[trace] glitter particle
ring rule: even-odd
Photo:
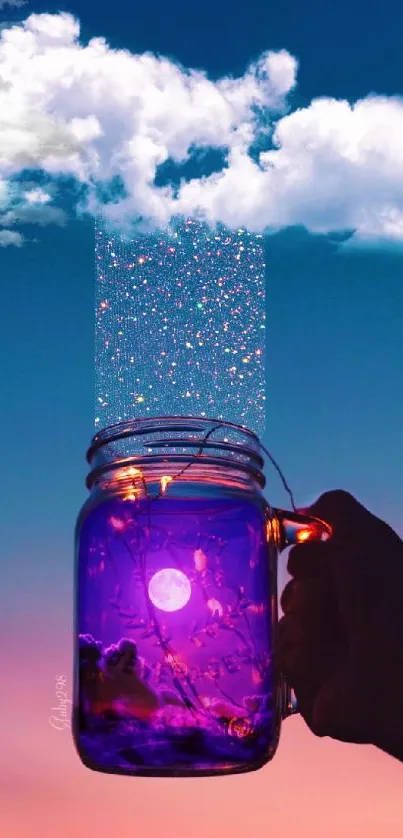
[[[262,237],[242,230],[231,232],[221,227],[213,233],[204,223],[189,220],[176,226],[173,236],[165,233],[143,235],[129,242],[108,232],[100,220],[96,226],[96,426],[105,426],[140,416],[177,415],[206,416],[242,424],[262,435],[265,427],[265,269]],[[242,367],[241,374],[234,365],[237,355]]]

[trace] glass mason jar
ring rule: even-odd
[[[295,709],[273,656],[277,623],[277,554],[287,545],[311,538],[328,538],[327,524],[305,516],[273,509],[264,497],[264,463],[258,436],[241,426],[202,418],[157,417],[126,422],[105,429],[94,437],[87,458],[92,470],[86,481],[91,493],[79,515],[76,530],[76,580],[75,659],[73,726],[76,748],[83,763],[94,770],[131,775],[162,776],[217,775],[257,770],[271,759],[277,749],[281,721]]]

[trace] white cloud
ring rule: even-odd
[[[322,233],[338,230],[355,229],[362,238],[374,236],[403,239],[403,156],[402,151],[403,121],[403,99],[370,96],[353,104],[332,99],[318,99],[305,108],[282,117],[277,122],[273,138],[275,149],[260,154],[260,167],[244,154],[233,153],[230,167],[221,174],[183,187],[180,198],[186,212],[199,204],[207,218],[213,220],[218,215],[229,225],[244,225],[256,230],[304,224],[310,231]]]
[[[26,5],[27,5],[28,0],[0,0],[0,10],[1,10],[6,7],[15,8],[19,9]]]
[[[25,200],[30,204],[46,204],[51,200],[51,196],[40,188],[36,188],[25,192],[24,195]]]
[[[5,247],[11,245],[21,247],[24,241],[23,236],[19,233],[15,231],[5,230],[0,230],[0,247]]]
[[[0,226],[8,226],[20,223],[27,224],[34,223],[43,226],[55,223],[61,226],[65,226],[67,219],[66,213],[60,208],[52,206],[42,205],[24,204],[21,202],[0,215]]]
[[[71,14],[32,14],[24,22],[2,31],[0,42],[0,176],[14,185],[0,215],[2,226],[9,211],[12,224],[23,218],[34,220],[36,212],[42,211],[43,223],[63,223],[63,213],[50,204],[55,200],[53,190],[43,189],[49,200],[40,200],[34,189],[20,187],[17,198],[13,178],[25,169],[41,169],[50,179],[69,174],[89,189],[77,209],[99,214],[102,210],[123,231],[139,216],[157,225],[166,225],[174,214],[190,215],[261,232],[298,224],[318,233],[355,229],[357,241],[391,239],[403,241],[403,98],[371,95],[354,103],[328,98],[313,100],[309,106],[287,113],[287,97],[296,85],[297,60],[285,50],[264,53],[240,78],[225,78],[212,82],[203,72],[184,69],[167,59],[148,54],[134,55],[124,50],[112,50],[103,38],[94,38],[86,45],[81,44],[79,23]],[[187,162],[195,148],[222,148],[226,164],[219,173],[182,183],[178,193],[168,186],[157,188],[153,182],[159,165],[170,159],[178,163]],[[117,176],[122,179],[127,194],[117,202],[103,206],[95,185]],[[252,144],[266,131],[272,131],[273,147],[254,160],[249,152]]]

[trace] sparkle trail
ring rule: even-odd
[[[95,424],[98,429],[128,419],[161,415],[197,416],[221,419],[244,425],[262,436],[265,429],[265,270],[262,237],[243,230],[231,232],[222,227],[212,230],[204,224],[190,220],[176,224],[172,234],[159,232],[140,236],[131,242],[109,232],[100,218],[96,225],[96,399]]]

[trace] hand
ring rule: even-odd
[[[373,515],[349,494],[343,491],[334,491],[323,494],[316,503],[304,512],[325,520],[332,526],[333,534],[327,542],[306,542],[292,548],[289,555],[288,569],[292,579],[285,587],[281,600],[284,617],[280,620],[278,650],[281,668],[288,683],[294,689],[301,714],[312,731],[319,736],[328,736],[342,741],[373,744],[403,761],[403,542],[388,525]]]

